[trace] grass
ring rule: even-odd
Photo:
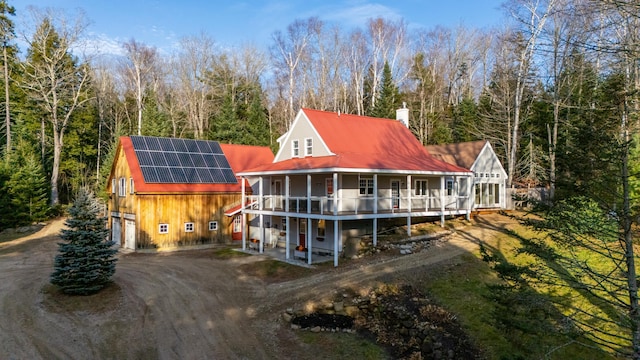
[[[481,260],[480,252],[462,255],[450,264],[433,270],[428,277],[423,277],[421,283],[423,290],[431,294],[451,311],[457,314],[460,321],[469,334],[484,351],[489,359],[547,358],[552,359],[606,359],[608,355],[599,350],[594,350],[587,338],[570,339],[554,332],[537,332],[533,328],[531,333],[511,328],[501,328],[496,320],[496,316],[500,316],[498,305],[491,300],[489,284],[497,284],[501,282],[487,263]],[[492,239],[485,239],[492,250],[504,256],[509,262],[519,265],[536,263],[536,259],[527,255],[516,255],[516,249],[521,245],[519,237],[507,233],[503,233]],[[565,287],[556,288],[549,285],[537,284],[535,290],[543,299],[550,293],[569,292],[568,297],[574,299],[579,295],[576,291]],[[531,232],[523,227],[518,227],[517,231],[520,236],[533,236]],[[551,322],[558,319],[547,319]]]
[[[213,252],[214,256],[215,257],[219,259],[229,259],[233,258],[251,256],[251,255],[243,252],[237,251],[233,248],[229,247],[224,247],[226,248],[217,249]]]
[[[375,360],[387,359],[389,358],[385,350],[374,342],[364,338],[360,335],[344,333],[315,333],[307,331],[299,331],[297,336],[300,341],[305,344],[311,345],[315,348],[331,349],[331,351],[326,353],[324,352],[315,354],[314,359],[352,359]]]
[[[11,241],[20,238],[28,236],[35,233],[41,229],[25,232],[21,232],[9,231],[0,232],[0,243]]]
[[[312,269],[298,266],[275,260],[263,260],[265,261],[260,261],[242,265],[241,269],[248,274],[259,278],[269,283],[276,283],[295,279],[311,275],[316,272]]]

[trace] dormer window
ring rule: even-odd
[[[297,140],[292,140],[292,157],[299,157],[299,140],[295,139]]]
[[[311,138],[306,138],[305,141],[305,156],[312,156],[313,152],[313,139]]]

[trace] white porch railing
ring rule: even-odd
[[[409,197],[345,197],[337,199],[337,205],[333,196],[311,196],[309,202],[307,196],[289,196],[288,201],[288,212],[295,213],[307,213],[327,215],[333,215],[335,206],[339,206],[338,214],[359,214],[382,213],[404,213],[409,212]],[[251,195],[247,197],[251,202],[262,203],[262,210],[279,211],[287,212],[287,198],[282,195]],[[442,210],[441,198],[432,196],[411,196],[411,212],[437,212]],[[444,201],[444,210],[468,210],[469,196],[445,196]],[[260,209],[256,205],[253,209]]]

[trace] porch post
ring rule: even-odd
[[[307,203],[307,213],[311,213],[311,174],[307,174],[307,185],[306,189]]]
[[[373,247],[376,247],[377,245],[377,218],[373,218]]]
[[[286,175],[285,178],[285,211],[288,212],[289,212],[289,204],[290,184],[290,179],[289,175]]]
[[[441,227],[444,227],[445,219],[445,213],[444,215],[445,209],[445,178],[443,174],[440,178],[441,180],[440,192],[441,218]]]
[[[336,215],[338,214],[338,174],[334,171],[332,180],[333,184],[333,214]]]
[[[334,267],[338,267],[338,250],[339,248],[338,243],[339,237],[338,220],[334,220]]]
[[[264,197],[263,199],[264,192],[263,187],[264,181],[264,177],[260,175],[259,180],[259,205],[258,207],[260,211],[259,220],[259,252],[263,254],[264,246],[264,216],[262,212],[264,204]]]
[[[286,220],[285,243],[285,257],[288,261],[290,258],[290,217],[286,216]]]
[[[378,210],[377,208],[378,202],[378,179],[377,174],[374,174],[373,177],[373,187],[374,187],[373,191],[374,195],[373,212],[375,214],[377,214]]]
[[[263,254],[264,248],[264,222],[264,216],[261,212],[259,215],[259,252]]]
[[[308,251],[308,264],[311,265],[312,263],[311,254],[312,256],[312,239],[311,235],[312,227],[312,222],[311,218],[307,218],[307,223],[306,240]],[[310,174],[309,177],[310,179]]]
[[[411,181],[412,178],[411,175],[407,175],[407,180],[406,178],[407,184],[407,194],[408,200],[407,204],[408,208],[407,225],[407,233],[408,237],[411,237],[411,226],[412,220],[411,222],[412,213],[411,215],[412,210],[412,206]]]
[[[242,251],[246,250],[246,240],[247,236],[246,221],[245,204],[246,202],[245,187],[245,178],[241,176],[241,207],[240,211],[241,217],[242,244]]]
[[[470,220],[470,216],[472,205],[472,201],[473,177],[469,176],[468,178],[467,176],[467,196],[468,194],[467,203],[467,213],[466,220],[468,221]]]

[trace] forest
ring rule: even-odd
[[[214,140],[225,143],[261,145],[277,149],[276,139],[286,131],[300,107],[377,117],[395,118],[395,110],[405,104],[410,111],[410,129],[424,145],[487,139],[503,162],[510,187],[538,187],[548,189],[546,221],[532,225],[551,235],[557,250],[564,244],[570,249],[562,255],[576,275],[576,285],[589,296],[615,305],[622,317],[612,321],[629,332],[615,340],[594,336],[592,341],[615,350],[621,340],[625,344],[623,354],[640,358],[640,310],[638,304],[633,231],[637,222],[640,161],[638,134],[640,107],[640,2],[628,0],[516,0],[504,2],[501,25],[494,28],[447,27],[414,28],[400,19],[372,18],[362,27],[348,28],[313,17],[296,20],[274,33],[264,49],[254,45],[221,46],[215,42],[215,34],[197,34],[181,39],[179,46],[170,53],[132,39],[121,44],[123,56],[100,55],[87,46],[88,20],[79,12],[32,8],[25,14],[18,14],[8,1],[0,0],[0,37],[2,41],[0,95],[0,230],[40,221],[61,213],[82,187],[103,193],[119,137],[129,135],[163,136]],[[576,245],[610,259],[615,266],[601,278],[596,277],[584,258],[568,256]],[[501,259],[488,254],[487,259],[514,289],[522,289],[526,269],[501,266]],[[523,251],[543,259],[552,248],[530,243]],[[31,26],[17,29],[16,19]],[[601,247],[594,246],[593,238],[603,241]]]

